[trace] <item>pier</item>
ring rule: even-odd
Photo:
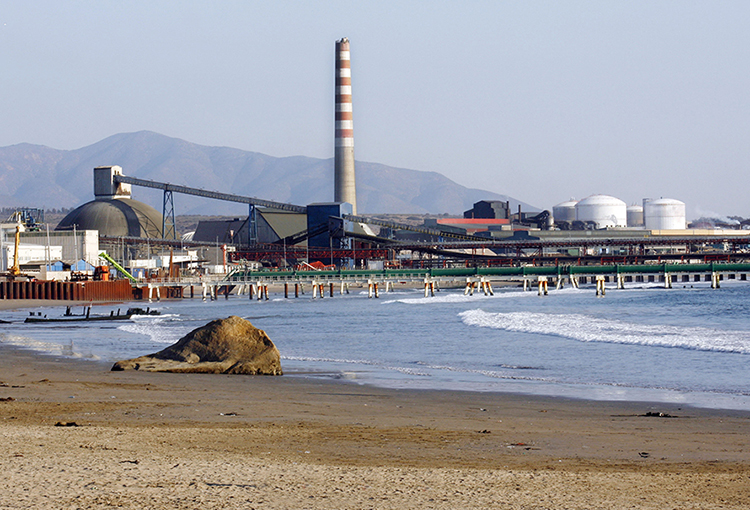
[[[596,295],[605,296],[607,288],[623,289],[634,283],[656,283],[668,288],[681,284],[708,283],[717,290],[725,280],[750,281],[750,263],[717,263],[575,265],[499,267],[477,267],[357,270],[343,269],[314,271],[310,270],[260,271],[238,269],[227,275],[182,278],[73,282],[29,281],[0,281],[0,299],[43,300],[59,300],[87,302],[176,299],[200,297],[205,300],[214,300],[223,295],[226,299],[230,294],[247,295],[249,299],[268,300],[271,287],[281,289],[284,298],[297,298],[308,293],[313,298],[333,297],[338,290],[338,295],[348,295],[352,287],[367,289],[368,297],[379,298],[382,292],[391,292],[398,285],[423,288],[425,297],[432,296],[443,287],[463,287],[466,295],[477,293],[494,295],[493,285],[517,285],[528,291],[536,289],[540,296],[548,295],[550,291],[569,285],[577,289],[582,285],[595,284]]]
[[[294,297],[299,297],[307,287],[313,298],[326,296],[333,297],[336,288],[341,295],[348,294],[351,286],[367,287],[368,297],[377,299],[381,291],[389,292],[397,285],[423,286],[425,296],[433,296],[441,286],[464,286],[467,296],[479,291],[486,295],[494,295],[493,284],[517,284],[527,290],[537,287],[539,295],[548,295],[550,287],[558,289],[568,284],[576,288],[583,284],[596,284],[596,295],[604,295],[608,284],[614,288],[623,289],[630,283],[661,283],[667,289],[677,284],[709,282],[712,288],[719,288],[723,280],[747,281],[750,273],[750,263],[663,264],[658,264],[574,266],[538,266],[363,270],[295,271],[235,271],[222,280],[208,285],[219,287],[236,286],[238,294],[246,294],[251,298],[268,299],[268,288],[272,285],[283,285],[285,298],[289,297],[290,286],[294,288]]]

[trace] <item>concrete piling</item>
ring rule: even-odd
[[[368,280],[368,298],[379,298],[379,291],[378,282],[372,280]]]
[[[425,278],[424,283],[424,296],[427,297],[434,297],[436,289],[436,282],[433,280],[429,278]]]
[[[602,276],[597,276],[596,279],[596,296],[599,296],[604,297],[606,292],[605,285],[605,278]]]
[[[538,278],[538,295],[540,296],[544,295],[544,296],[548,295],[548,284],[547,277],[541,276],[539,277]]]

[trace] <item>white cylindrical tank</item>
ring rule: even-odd
[[[627,227],[640,227],[644,226],[644,208],[640,205],[634,204],[627,207],[626,211],[627,221]]]
[[[584,222],[595,222],[596,228],[617,227],[627,227],[626,205],[623,201],[614,197],[606,195],[592,195],[576,203],[575,207],[576,211],[576,220]]]
[[[645,229],[658,230],[686,229],[686,220],[685,203],[678,200],[661,198],[657,200],[652,200],[645,203],[644,212]]]
[[[563,221],[571,223],[576,220],[575,206],[579,202],[573,199],[569,200],[553,206],[553,212],[552,210],[554,220],[559,222]]]

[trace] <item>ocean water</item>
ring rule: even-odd
[[[271,300],[260,302],[243,296],[204,302],[199,299],[152,303],[163,315],[135,317],[123,322],[23,324],[29,310],[2,312],[0,317],[14,323],[0,325],[0,342],[56,355],[110,362],[156,352],[208,321],[233,315],[243,316],[267,332],[281,352],[285,373],[297,376],[347,379],[355,383],[394,388],[443,389],[521,393],[589,399],[665,402],[716,408],[750,410],[750,282],[726,282],[721,289],[710,289],[706,283],[666,289],[654,284],[620,290],[608,289],[606,297],[596,298],[594,288],[552,290],[545,298],[516,288],[496,291],[494,296],[464,296],[462,290],[444,290],[426,299],[420,290],[404,289],[382,294],[379,299],[368,299],[365,291],[354,290],[351,295],[313,300],[309,294],[291,300],[271,294]],[[92,313],[108,313],[119,306],[94,307]],[[62,315],[62,307],[42,310],[49,316]]]

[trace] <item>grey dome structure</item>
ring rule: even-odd
[[[78,230],[98,230],[100,236],[121,237],[162,238],[162,215],[149,205],[129,198],[114,198],[109,200],[96,200],[83,204],[66,215],[57,226],[55,230],[71,230],[74,224]]]

